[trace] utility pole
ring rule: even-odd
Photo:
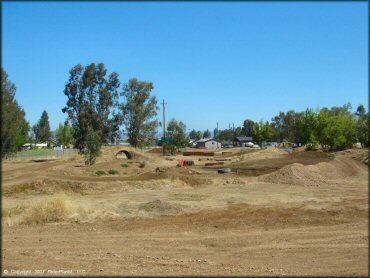
[[[165,155],[165,151],[166,135],[166,129],[165,114],[165,106],[167,103],[166,104],[164,98],[162,103],[163,107],[163,129],[164,139],[162,147],[163,145],[163,155]]]
[[[218,148],[218,144],[219,142],[218,143],[219,139],[219,134],[218,125],[218,121],[217,123],[217,150]]]

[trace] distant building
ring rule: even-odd
[[[48,144],[46,143],[36,143],[34,146],[39,149],[43,148],[47,148]]]
[[[237,145],[241,147],[245,147],[246,145],[246,143],[253,143],[253,137],[241,136],[240,137],[236,137],[234,141],[235,143],[235,145]]]
[[[189,143],[192,147],[196,147],[197,141],[192,139],[190,141],[189,139]]]
[[[215,140],[211,138],[203,138],[205,139],[198,140],[196,143],[196,147],[200,149],[215,149],[220,148],[222,147],[221,143],[216,140]]]

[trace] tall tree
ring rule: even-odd
[[[114,72],[107,76],[107,71],[103,63],[96,64],[92,63],[84,67],[79,64],[74,67],[70,70],[70,77],[68,82],[65,87],[64,93],[67,97],[67,105],[61,110],[65,113],[67,113],[69,121],[71,121],[74,132],[75,146],[79,149],[81,153],[91,153],[87,148],[92,145],[87,141],[91,142],[94,138],[94,149],[97,155],[102,144],[110,141],[112,132],[115,133],[120,123],[120,118],[112,116],[114,110],[118,104],[118,89],[120,85],[118,74]],[[92,159],[86,159],[89,163],[95,161]],[[94,133],[91,135],[88,133]]]
[[[127,132],[129,143],[136,148],[145,144],[147,140],[155,137],[156,130],[159,124],[158,120],[155,118],[159,109],[156,97],[150,95],[154,87],[152,82],[139,81],[135,78],[124,85],[124,89],[122,95],[125,98],[121,106],[123,121]]]
[[[203,132],[201,131],[197,131],[197,140],[199,140],[203,138]]]
[[[197,136],[197,132],[194,128],[189,134],[189,138],[193,140],[197,140],[198,139]]]
[[[179,149],[187,146],[188,144],[188,140],[186,137],[186,125],[181,121],[178,122],[177,120],[173,118],[168,122],[167,129],[168,136],[173,138],[173,142],[174,148],[170,148],[173,146],[168,146],[172,154],[174,150],[175,149]]]
[[[40,119],[37,124],[37,138],[36,138],[38,142],[47,142],[49,141],[51,136],[50,125],[49,120],[48,113],[44,110],[42,114]]]
[[[203,134],[203,138],[211,138],[211,134],[209,130],[207,129]]]
[[[272,123],[276,131],[276,139],[278,142],[282,142],[284,139],[285,134],[284,133],[284,123],[285,113],[283,112],[279,112],[279,115],[275,116],[272,120]]]
[[[1,69],[1,93],[2,97],[1,110],[1,156],[2,158],[10,156],[16,152],[25,142],[28,139],[29,125],[25,118],[25,112],[15,99],[16,86],[8,79],[8,76],[4,69]]]
[[[245,136],[253,137],[254,134],[253,133],[254,121],[250,120],[251,119],[246,119],[245,121],[244,119],[243,126],[243,132]]]

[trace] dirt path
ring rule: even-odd
[[[17,228],[5,228],[3,234],[3,269],[19,269],[32,270],[36,269],[55,270],[61,269],[77,271],[82,269],[86,275],[236,275],[354,275],[366,276],[368,269],[368,237],[366,220],[344,224],[303,227],[274,228],[267,224],[264,228],[256,227],[247,227],[219,228],[204,219],[205,224],[202,228],[195,224],[163,226],[161,221],[136,219],[128,221],[118,221],[90,224],[51,225]]]

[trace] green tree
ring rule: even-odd
[[[40,119],[35,127],[36,134],[36,141],[39,142],[47,142],[49,141],[51,136],[50,125],[49,120],[48,113],[44,110],[42,114]]]
[[[264,141],[271,141],[271,140],[273,136],[273,128],[271,124],[268,121],[264,122],[261,120],[259,124],[260,126],[261,140]]]
[[[158,120],[153,118],[156,118],[158,108],[156,97],[150,95],[154,87],[152,82],[139,81],[135,78],[124,85],[124,89],[122,95],[124,97],[124,101],[121,106],[123,122],[126,128],[128,139],[130,144],[135,147],[144,145],[146,141],[155,137],[156,130],[159,124]]]
[[[359,105],[357,109],[355,114],[356,116],[357,139],[361,144],[362,147],[368,147],[369,145],[369,113],[366,113],[365,107],[363,105]]]
[[[203,138],[211,138],[211,134],[209,130],[207,129],[203,134]]]
[[[72,127],[70,127],[68,121],[66,121],[64,125],[60,123],[56,133],[57,135],[57,139],[59,143],[65,146],[67,146],[74,143],[74,131]]]
[[[189,138],[193,140],[198,140],[197,132],[194,128],[189,134]]]
[[[275,136],[276,141],[281,142],[283,142],[285,134],[284,133],[284,123],[285,113],[283,112],[279,112],[279,115],[275,116],[272,120],[272,125],[274,126],[275,132]]]
[[[24,121],[20,121],[19,132],[19,133],[16,140],[16,145],[18,150],[20,150],[23,145],[29,141],[29,132],[30,128],[29,121],[28,123],[25,119]]]
[[[254,121],[250,120],[251,119],[246,119],[245,121],[244,119],[243,126],[243,133],[246,135],[244,136],[253,137],[254,134],[253,133]]]
[[[233,129],[227,129],[223,130],[220,130],[219,135],[219,140],[222,141],[233,141],[234,139],[234,134],[232,130]]]
[[[25,118],[25,112],[15,99],[16,86],[8,79],[8,76],[4,69],[1,69],[1,91],[2,95],[1,112],[2,115],[1,120],[1,157],[3,158],[8,157],[15,153],[28,139],[29,125]]]
[[[349,110],[351,106],[347,104],[342,107],[334,107],[330,109],[324,107],[320,111],[317,118],[317,128],[315,131],[315,136],[320,144],[323,150],[329,150],[333,151],[338,150],[343,150],[349,148],[351,148],[356,141],[356,134],[357,132],[355,119]]]
[[[201,131],[197,131],[197,140],[199,140],[203,138],[203,132]]]
[[[174,150],[182,148],[188,146],[188,140],[186,137],[186,126],[182,121],[178,122],[177,120],[173,118],[169,122],[167,126],[167,132],[168,136],[173,138],[173,145],[175,146],[168,146],[172,154],[173,154]]]
[[[64,94],[68,97],[66,106],[61,110],[66,113],[74,131],[75,146],[79,149],[81,153],[89,152],[89,147],[88,140],[94,139],[94,144],[100,143],[100,148],[102,143],[108,143],[120,124],[120,117],[111,117],[118,104],[118,89],[120,85],[118,74],[114,72],[107,77],[107,71],[103,63],[96,64],[92,63],[84,67],[79,64],[74,67],[70,70],[70,77],[68,82],[65,87]],[[98,141],[97,135],[101,136]]]

